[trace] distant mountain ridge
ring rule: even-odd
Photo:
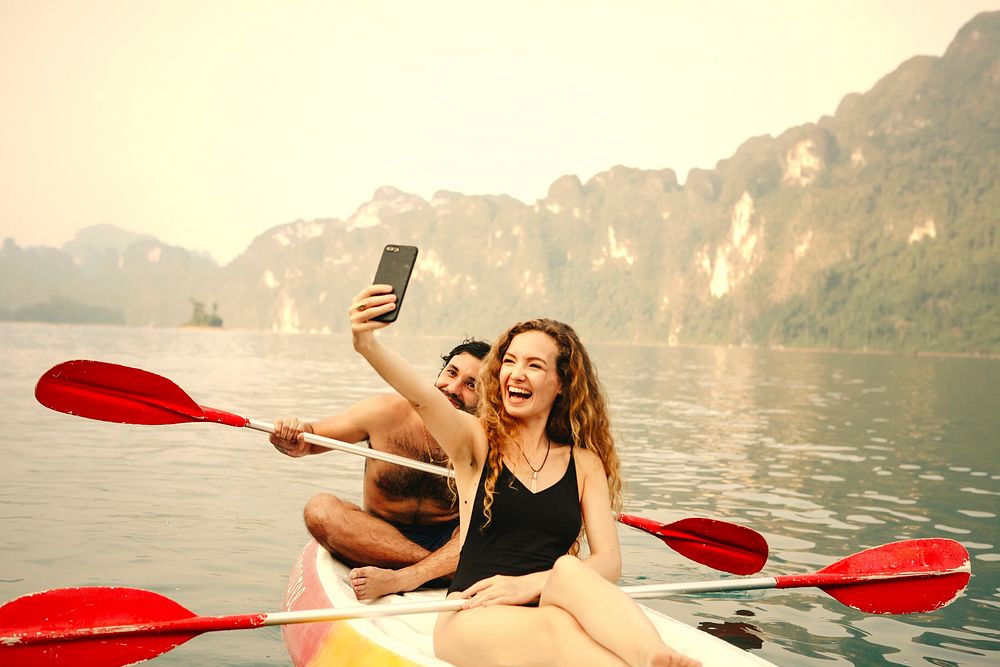
[[[571,174],[555,180],[544,199],[528,205],[510,197],[437,192],[431,201],[385,186],[347,219],[302,220],[268,229],[225,268],[180,248],[106,228],[85,230],[62,249],[22,248],[8,240],[0,250],[0,316],[56,298],[119,311],[128,325],[177,326],[189,318],[190,299],[217,304],[227,327],[322,332],[345,330],[349,298],[371,279],[384,243],[419,245],[418,267],[400,319],[407,333],[494,336],[503,326],[527,317],[550,316],[570,322],[588,339],[629,342],[776,345],[834,348],[1000,353],[1000,255],[997,248],[1000,190],[1000,12],[982,13],[962,28],[943,57],[913,57],[865,93],[845,96],[835,114],[774,136],[752,137],[712,170],[691,169],[682,187],[673,171],[615,167],[584,182]]]

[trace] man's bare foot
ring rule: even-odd
[[[401,576],[399,571],[369,566],[352,569],[350,573],[351,584],[358,600],[372,600],[390,594],[411,590]]]

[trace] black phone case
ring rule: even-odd
[[[388,284],[392,286],[393,292],[397,297],[395,309],[372,319],[382,322],[393,322],[397,319],[414,266],[418,251],[416,247],[391,244],[384,247],[373,284]]]

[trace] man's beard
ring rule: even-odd
[[[469,414],[476,415],[476,408],[470,408],[459,395],[453,394],[441,389],[442,393],[452,402],[455,407]]]

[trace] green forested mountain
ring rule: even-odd
[[[350,297],[372,278],[383,244],[404,243],[420,246],[418,267],[397,328],[412,333],[492,336],[514,320],[543,315],[571,321],[589,339],[634,342],[748,344],[915,351],[1000,353],[1000,255],[997,244],[1000,191],[1000,12],[980,14],[962,29],[943,57],[918,56],[904,63],[867,93],[847,95],[833,115],[775,136],[752,137],[712,170],[692,170],[681,185],[672,170],[646,171],[617,166],[582,183],[575,175],[556,179],[545,198],[529,205],[508,197],[438,192],[430,201],[384,186],[349,219],[301,221],[269,229],[227,267],[148,238],[94,238],[85,234],[63,249],[21,248],[8,241],[0,251],[0,310],[10,314],[56,298],[120,312],[129,325],[178,326],[189,318],[191,300],[216,304],[228,327],[296,331],[343,331]]]

